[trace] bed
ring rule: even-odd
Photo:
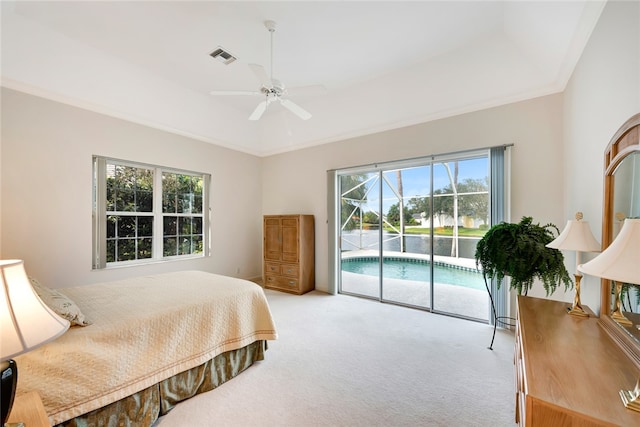
[[[261,287],[249,281],[198,271],[183,271],[135,278],[58,290],[72,301],[87,319],[74,317],[74,323],[88,326],[73,326],[60,338],[35,350],[15,358],[19,368],[17,395],[36,390],[40,394],[52,425],[73,426],[150,426],[180,401],[218,386],[264,357],[267,340],[275,340],[277,335],[269,307]]]

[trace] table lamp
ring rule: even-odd
[[[580,284],[582,276],[578,271],[578,267],[580,263],[580,256],[581,252],[600,252],[601,244],[597,242],[591,231],[587,221],[582,221],[583,216],[581,212],[577,212],[575,216],[575,220],[569,220],[560,235],[546,246],[550,248],[561,250],[569,250],[576,251],[576,270],[574,274],[576,291],[573,304],[568,310],[569,314],[577,316],[588,317],[588,315],[581,305],[580,296]]]
[[[610,280],[615,283],[614,310],[610,316],[624,327],[633,325],[624,315],[621,308],[621,292],[623,283],[640,285],[640,219],[628,219],[624,223],[619,233],[611,244],[599,255],[589,262],[578,266],[578,270],[583,273]],[[640,412],[640,379],[632,391],[621,390],[620,395],[626,407]]]
[[[22,260],[0,260],[0,280],[2,287],[0,291],[0,343],[1,399],[0,426],[4,426],[12,407],[17,383],[17,365],[11,358],[34,349],[59,337],[68,329],[70,324],[67,320],[60,317],[41,301],[32,287],[26,274]]]

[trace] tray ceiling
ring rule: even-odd
[[[282,152],[404,126],[562,91],[601,13],[604,1],[390,1],[240,2],[196,1],[2,2],[2,85],[23,91],[260,156]],[[323,95],[290,97],[314,116],[305,122],[274,103],[258,122],[246,120],[261,98],[249,96],[211,96],[210,91],[232,90],[255,91],[260,86],[247,64],[256,63],[270,69],[269,35],[263,21],[275,20],[273,75],[289,87],[322,84],[328,89]],[[227,66],[208,55],[220,46],[238,58]]]

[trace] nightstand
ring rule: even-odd
[[[10,413],[8,419],[7,423],[23,423],[25,427],[51,427],[49,420],[38,392],[33,391],[20,396],[16,396]]]

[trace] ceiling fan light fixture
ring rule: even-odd
[[[219,46],[214,51],[209,54],[210,56],[226,65],[228,65],[236,60],[237,58],[229,52],[223,48]]]

